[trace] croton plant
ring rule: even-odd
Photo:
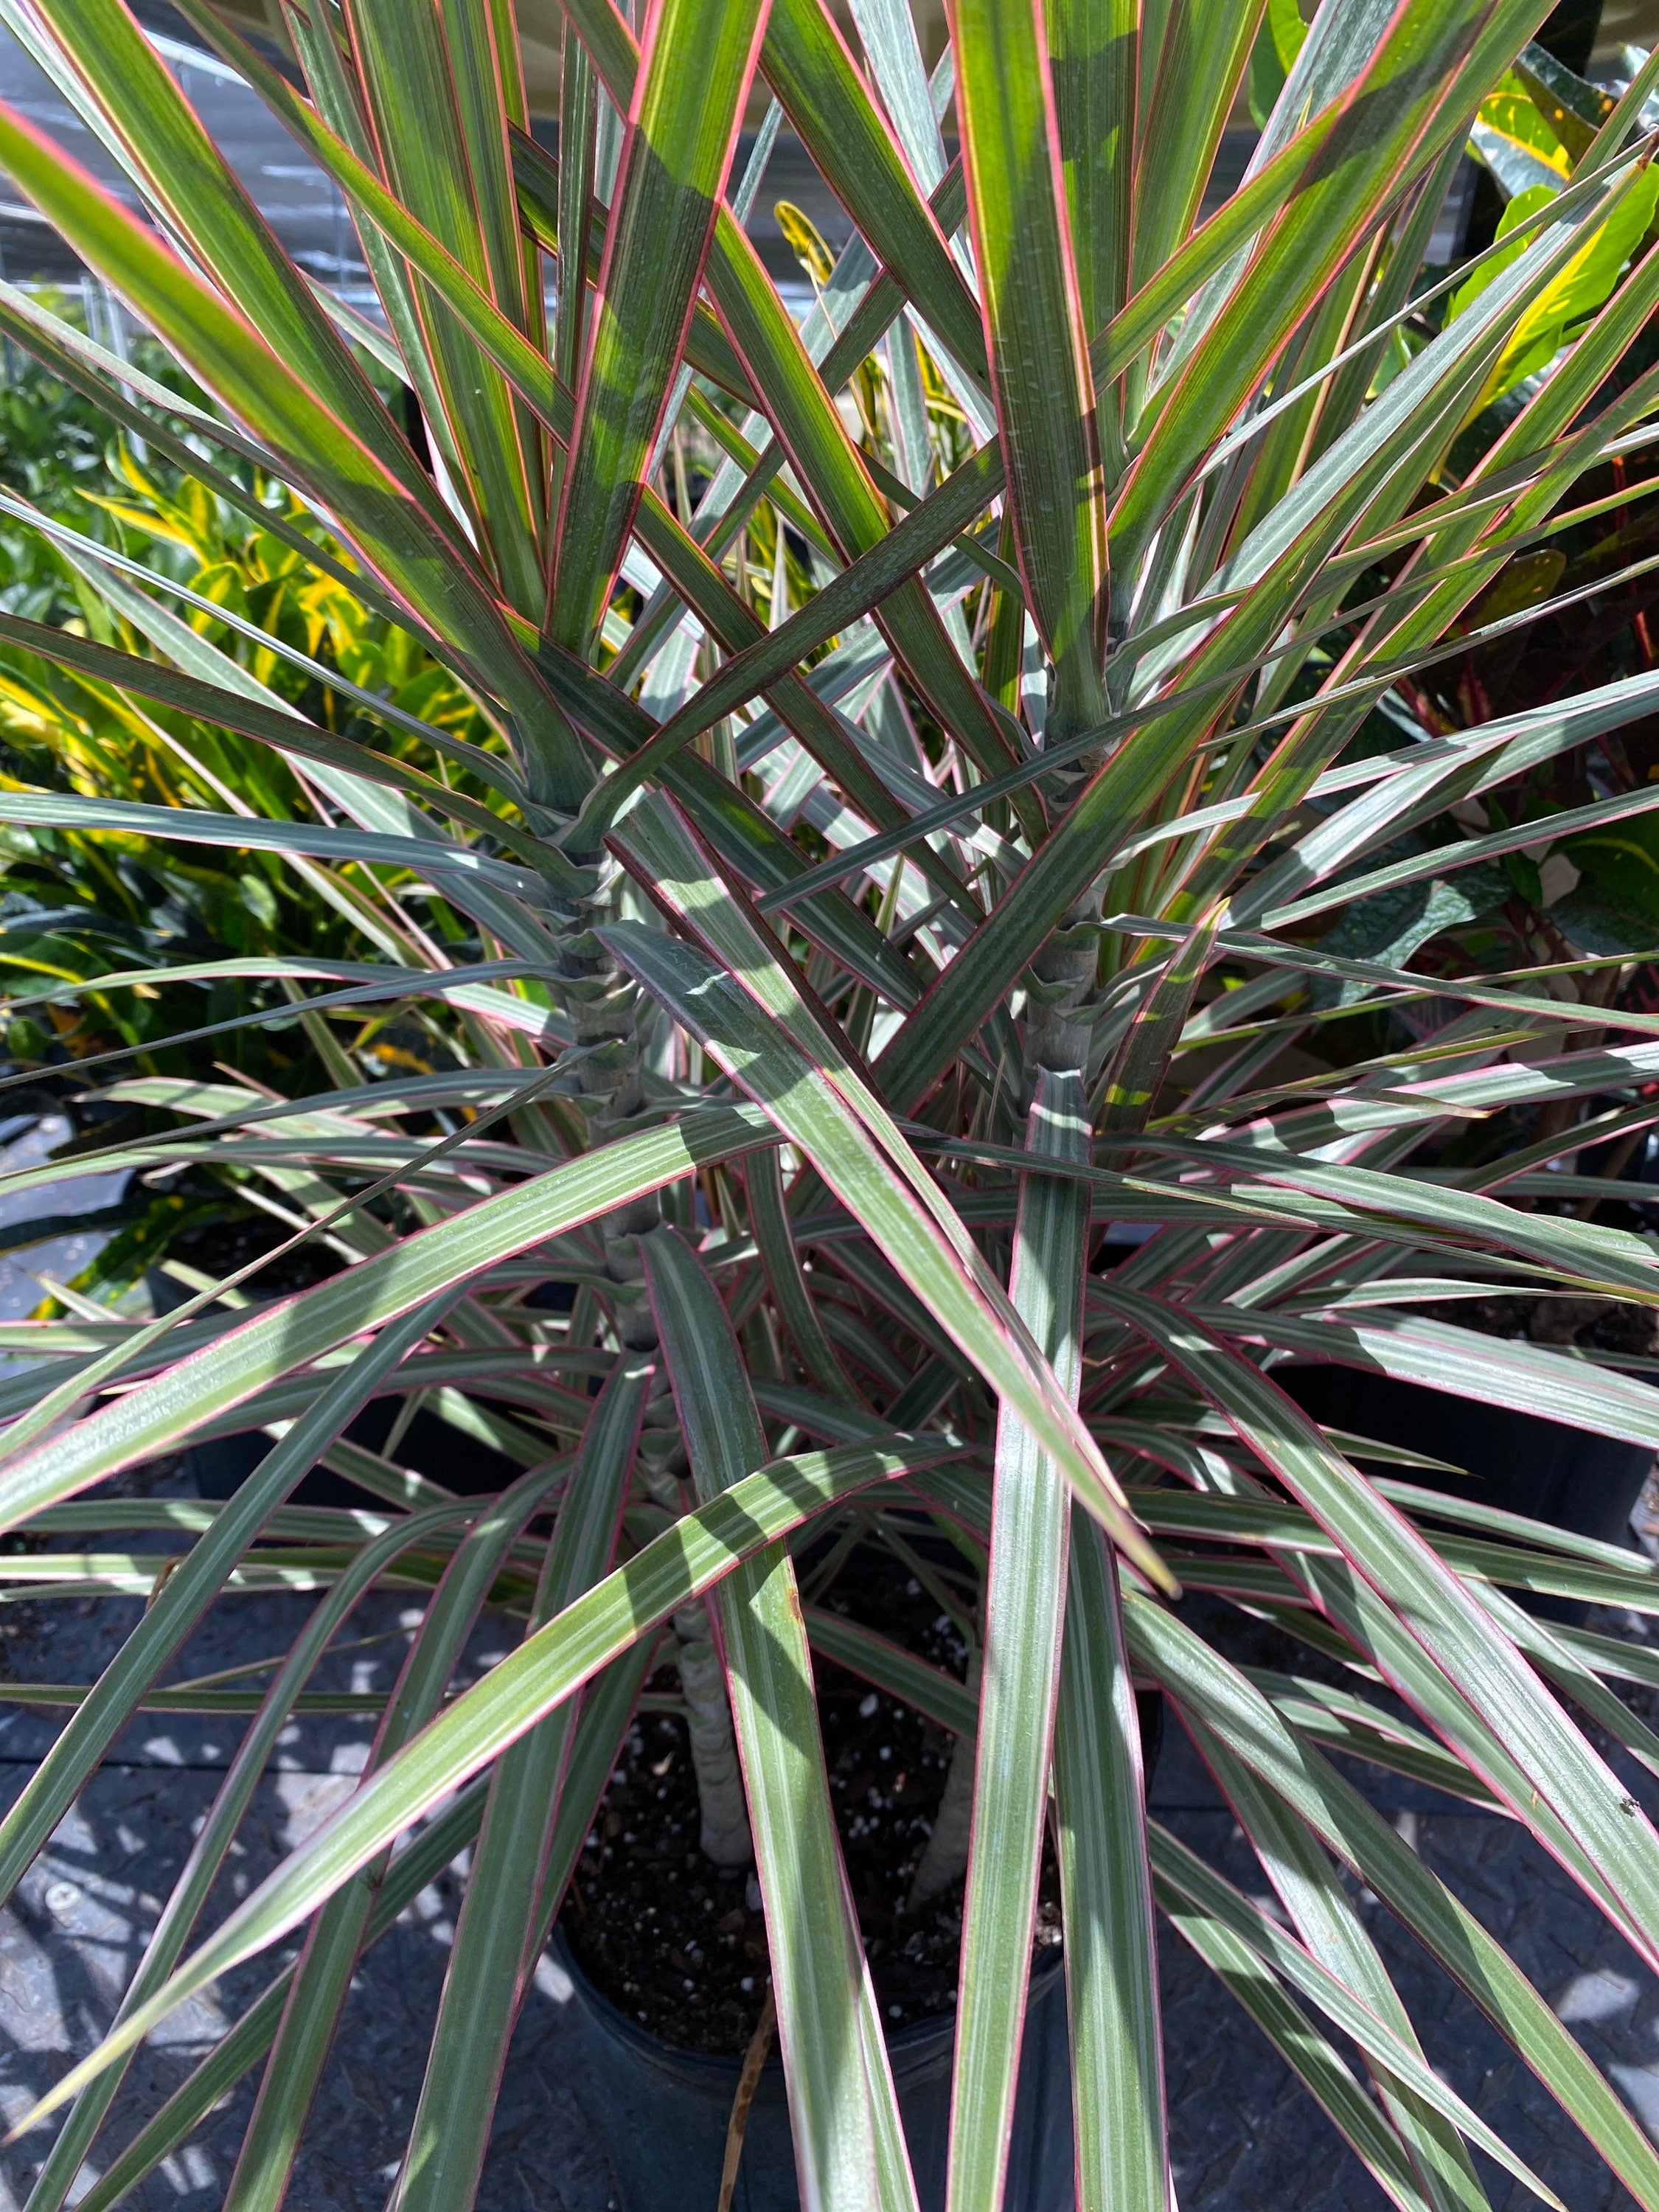
[[[184,962],[36,963],[29,988],[128,1116],[116,1140],[6,1181],[130,1170],[138,1188],[215,1176],[335,1271],[280,1295],[268,1252],[158,1318],[65,1287],[42,1318],[9,1331],[0,1525],[46,1539],[0,1574],[150,1601],[0,1823],[1,1895],[228,1587],[319,1591],[304,1633],[272,1662],[247,1729],[116,2018],[25,2119],[33,2212],[115,2205],[264,2064],[226,2204],[282,2202],[355,1964],[435,1870],[471,1852],[422,2087],[391,2203],[432,2212],[473,2202],[514,2021],[647,1683],[687,1711],[706,1784],[703,1838],[753,1858],[803,2203],[838,2212],[917,2201],[864,1942],[851,1905],[815,1696],[815,1649],[955,1737],[936,1875],[963,1882],[948,2203],[1001,2203],[1041,1863],[1058,1864],[1080,2207],[1148,2212],[1170,2203],[1157,1948],[1178,1937],[1268,2035],[1395,2204],[1473,2207],[1498,2173],[1545,2184],[1431,2065],[1354,1898],[1374,1893],[1466,1992],[1640,2204],[1659,2209],[1659,2155],[1628,2107],[1483,1925],[1349,1778],[1346,1754],[1498,1809],[1659,1969],[1659,1835],[1622,1777],[1659,1752],[1632,1695],[1659,1663],[1582,1603],[1659,1612],[1659,1578],[1640,1554],[1364,1472],[1277,1379],[1288,1358],[1378,1371],[1643,1447],[1659,1447],[1642,1352],[1481,1332],[1460,1319],[1496,1287],[1639,1320],[1659,1303],[1638,1179],[1659,1071],[1649,457],[1659,433],[1648,60],[1610,93],[1532,44],[1544,0],[951,0],[933,57],[903,0],[562,0],[556,132],[530,113],[512,0],[281,0],[252,40],[204,0],[179,1],[345,198],[379,303],[372,313],[331,298],[289,258],[124,0],[0,0],[1,17],[126,180],[119,198],[14,108],[0,107],[0,167],[177,368],[163,382],[23,289],[0,285],[0,330],[104,416],[151,483],[257,554],[234,590],[106,507],[81,526],[6,495],[74,571],[70,605],[0,613],[15,737],[0,804],[12,852],[240,854],[318,919],[285,946]],[[205,1911],[274,1741],[358,1601],[388,1578],[426,1592],[361,1784],[217,1918]],[[957,1672],[802,1595],[861,1546],[949,1559],[970,1650]],[[1270,1912],[1146,1810],[1138,1689],[1197,1746],[1277,1897]],[[245,2013],[135,2136],[115,2103],[136,2047],[186,1996],[289,1938],[304,1938]],[[416,1395],[525,1471],[482,1498],[343,1440],[372,1398]],[[781,289],[749,234],[780,130],[845,214],[829,246],[799,210],[780,211],[803,270]],[[228,1431],[265,1431],[256,1471],[222,1504],[128,1495],[122,1472]],[[216,1038],[284,1009],[313,1052],[306,1096],[215,1073]],[[1246,1669],[1214,1623],[1254,1616],[1310,1653],[1308,1671]],[[1458,260],[1448,243],[1467,160],[1493,179],[1497,234]],[[152,797],[112,787],[99,732],[136,733],[167,770]],[[179,1042],[110,1009],[235,987]],[[1224,127],[1254,94],[1262,127],[1236,190],[1214,175]],[[457,1677],[477,1609],[520,1624],[497,1665]],[[288,1504],[319,1462],[343,1465],[364,1510]],[[424,1059],[363,1041],[401,1008],[431,1042]],[[74,1539],[174,1530],[179,1548],[77,1551]],[[1570,1619],[1527,1609],[1534,1594],[1582,1601]]]

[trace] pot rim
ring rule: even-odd
[[[613,2034],[653,2063],[727,2079],[734,2087],[744,2063],[742,2057],[684,2050],[630,2018],[598,1988],[574,1956],[562,1925],[556,1920],[550,1942],[559,1966],[568,1974],[577,1995]],[[954,2038],[957,2014],[954,2009],[913,2021],[885,2037],[889,2051],[894,2059],[927,2057]],[[1033,1962],[1028,1981],[1027,2008],[1046,1996],[1064,1979],[1064,1943],[1054,1943]],[[763,2078],[781,2075],[782,2063],[775,2046],[762,2069]]]

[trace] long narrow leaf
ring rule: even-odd
[[[238,1908],[158,1993],[19,2124],[31,2126],[144,2034],[190,1993],[281,1937],[434,1804],[504,1750],[647,1632],[811,1514],[860,1488],[953,1455],[957,1448],[942,1443],[883,1452],[865,1444],[773,1462],[683,1518],[532,1638],[420,1732]]]

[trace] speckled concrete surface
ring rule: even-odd
[[[0,2116],[14,2116],[102,2031],[237,1741],[229,1723],[167,1715],[141,1718],[121,1738],[0,1923]],[[1161,1960],[1176,2182],[1184,2212],[1369,2212],[1384,2198],[1208,1971],[1165,1932]],[[1507,1946],[1655,2135],[1659,2135],[1659,1988],[1537,1848],[1510,1822],[1355,1768],[1354,1778]],[[362,1960],[288,2199],[295,2212],[380,2212],[411,2114],[452,1930],[456,1884],[446,1875]],[[607,2212],[614,2195],[605,2156],[584,2105],[584,2064],[566,1987],[548,1962],[519,2027],[480,2201],[489,2212]],[[1484,2021],[1372,1900],[1359,1900],[1437,2069],[1529,2159],[1572,2212],[1609,2212],[1629,2201]],[[365,1756],[367,1723],[307,1717],[286,1731],[214,1910],[245,1888],[340,1799]],[[252,1963],[179,2014],[140,2055],[98,2150],[105,2163],[263,1986],[288,1950]],[[14,1607],[0,1620],[13,1671],[39,1680],[88,1679],[136,1617],[131,1601]],[[1206,1775],[1172,1730],[1153,1784],[1156,1814],[1254,1895],[1267,1887]],[[249,2083],[210,2119],[191,2145],[128,2201],[141,2212],[204,2212],[222,2202],[252,2092]],[[175,1672],[195,1674],[282,1649],[305,1618],[307,1599],[228,1599],[202,1623]],[[0,1706],[0,1802],[9,1802],[56,1732],[52,1717]],[[403,1649],[397,1638],[337,1656],[318,1686],[382,1687]],[[21,2212],[41,2154],[33,2141],[0,2151],[0,2212]],[[396,1631],[407,1603],[386,1595],[358,1615],[354,1634]],[[1500,2212],[1531,2201],[1507,2175],[1484,2175]],[[469,1656],[478,1665],[501,1648],[501,1630],[486,1620]]]
[[[0,2118],[13,2118],[103,2032],[239,1741],[241,1721],[152,1713],[127,1728],[0,1920]],[[380,2212],[414,2107],[459,1895],[452,1875],[426,1889],[401,1922],[362,1958],[287,2203],[298,2212]],[[519,2025],[481,2204],[491,2212],[605,2212],[613,2196],[607,2161],[580,2104],[580,2068],[562,1975],[548,1960]],[[285,1729],[208,1914],[210,1923],[347,1794],[367,1755],[372,1726],[364,1719],[303,1715]],[[106,2164],[295,1953],[291,1944],[251,1963],[181,2010],[143,2050],[123,2090],[93,2165]],[[138,1614],[136,1601],[76,1600],[12,1607],[0,1615],[1,1657],[15,1674],[40,1680],[87,1680],[111,1656]],[[183,1648],[167,1679],[199,1675],[283,1650],[297,1634],[314,1600],[262,1595],[222,1600]],[[222,2202],[255,2086],[252,2079],[202,2129],[193,2143],[126,2201],[140,2212],[206,2208]],[[398,1630],[417,1620],[408,1598],[378,1593],[357,1609],[347,1637],[379,1639],[332,1653],[313,1679],[316,1688],[386,1689],[407,1646]],[[9,1805],[58,1730],[58,1716],[0,1705],[0,1805]],[[0,2149],[0,2212],[22,2206],[49,2136]],[[506,1648],[502,1623],[487,1615],[470,1644],[466,1668],[486,1666]],[[190,1487],[177,1474],[154,1486],[163,1491]]]
[[[1339,2208],[1382,2208],[1388,2200],[1281,2063],[1192,1954],[1164,1928],[1160,1958],[1175,2171],[1184,2212],[1339,2212]],[[1659,2137],[1659,1984],[1547,1856],[1516,1825],[1498,1815],[1448,1807],[1437,1793],[1394,1786],[1353,1766],[1347,1770],[1389,1814],[1396,1828],[1504,1946],[1603,2069],[1649,2132]],[[1431,2065],[1528,2160],[1572,2212],[1612,2212],[1633,2202],[1482,2016],[1366,1892],[1359,1908],[1412,2015]],[[1152,1808],[1182,1839],[1264,1904],[1269,1893],[1258,1865],[1179,1742],[1170,1747],[1155,1784]],[[1476,2162],[1498,2212],[1517,2212],[1535,2202],[1522,2185],[1477,2154]]]

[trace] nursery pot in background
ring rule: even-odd
[[[521,1465],[454,1428],[436,1415],[417,1411],[397,1445],[395,1462],[464,1497],[489,1495],[506,1488],[525,1471]],[[233,1496],[272,1447],[273,1438],[263,1431],[252,1429],[194,1443],[188,1448],[187,1463],[203,1498],[224,1500]],[[290,1501],[297,1504],[374,1509],[375,1498],[360,1486],[319,1463],[303,1476]],[[346,1426],[344,1437],[372,1451],[380,1451],[390,1435],[400,1401],[391,1395],[372,1401]]]
[[[1651,1448],[1608,1438],[1512,1408],[1483,1404],[1377,1373],[1340,1367],[1285,1364],[1271,1370],[1273,1377],[1310,1414],[1328,1426],[1447,1462],[1465,1472],[1455,1474],[1370,1462],[1356,1451],[1355,1461],[1365,1473],[1405,1477],[1419,1486],[1527,1516],[1559,1528],[1620,1545],[1631,1545],[1630,1516],[1655,1457]]]
[[[464,1497],[495,1494],[508,1486],[525,1471],[521,1464],[459,1431],[434,1413],[418,1409],[398,1441],[397,1462]],[[202,1498],[222,1501],[233,1497],[272,1447],[273,1438],[255,1428],[199,1441],[187,1446],[185,1462]],[[289,1502],[306,1505],[364,1509],[375,1502],[363,1488],[319,1463],[302,1477]],[[368,1404],[344,1429],[345,1437],[371,1451],[381,1452],[392,1432],[401,1401],[390,1392]],[[187,1292],[159,1269],[151,1268],[146,1278],[157,1313],[183,1304]],[[542,1285],[525,1303],[546,1310],[568,1311],[572,1301],[572,1286],[561,1282]]]

